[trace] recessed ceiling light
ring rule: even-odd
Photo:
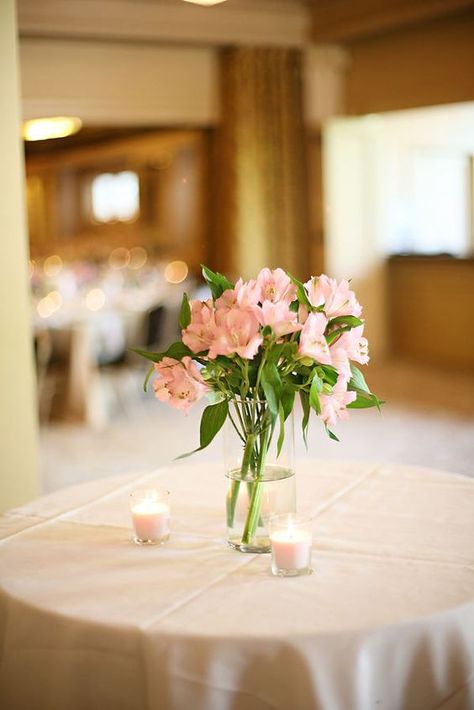
[[[52,117],[28,120],[23,123],[22,132],[24,140],[29,141],[47,140],[52,139],[65,137],[73,134],[79,131],[82,125],[81,119],[74,117],[57,116],[59,117]]]
[[[185,0],[183,1],[187,2],[204,6],[210,6],[219,4],[224,2],[227,0]]]

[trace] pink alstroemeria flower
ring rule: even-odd
[[[340,376],[349,381],[351,377],[350,361],[354,361],[363,364],[367,364],[369,360],[368,351],[368,343],[366,338],[362,336],[364,326],[362,325],[342,334],[330,347],[330,352],[333,366],[336,368]]]
[[[303,326],[300,337],[298,352],[301,357],[309,357],[322,364],[326,364],[331,365],[332,363],[330,352],[325,336],[325,332],[328,321],[324,314],[319,312],[309,314]]]
[[[361,325],[344,333],[335,344],[336,346],[345,350],[349,359],[364,365],[369,362],[368,345],[368,341],[363,335],[364,325]]]
[[[287,303],[283,301],[275,303],[268,301],[264,301],[261,308],[261,313],[259,318],[262,325],[271,327],[277,338],[299,331],[302,327],[297,320],[297,314],[291,311]]]
[[[252,359],[256,354],[263,341],[262,337],[259,332],[260,324],[254,313],[249,308],[242,309],[233,308],[225,314],[219,319],[219,326],[215,332],[215,336],[209,351],[209,357],[214,360],[217,355],[223,355],[228,356],[236,354],[246,359]]]
[[[154,365],[157,376],[153,382],[153,388],[157,399],[166,402],[175,408],[182,410],[187,414],[190,407],[208,391],[208,387],[201,376],[197,367],[190,357],[184,357],[182,362],[166,357]]]
[[[264,268],[260,272],[257,278],[257,285],[260,290],[260,302],[268,301],[275,302],[283,301],[289,305],[296,297],[296,288],[286,273],[280,267],[272,271],[268,268]]]
[[[346,279],[339,282],[323,274],[318,277],[312,277],[305,285],[310,303],[314,306],[320,306],[324,304],[324,309],[326,316],[330,319],[340,316],[347,315],[352,315],[357,317],[361,316],[362,308],[355,297],[355,293],[349,288],[349,283]]]
[[[260,291],[255,280],[251,280],[243,283],[243,279],[239,279],[234,288],[226,290],[215,302],[216,310],[216,320],[220,326],[222,320],[222,316],[226,315],[232,309],[237,308],[241,310],[248,309],[252,310],[258,318],[259,308],[258,304],[260,296]]]
[[[191,313],[191,321],[187,328],[182,331],[182,342],[186,345],[195,353],[201,352],[209,349],[213,341],[216,329],[214,310],[212,300],[203,302],[196,300],[190,301]]]
[[[347,351],[339,345],[339,340],[335,344],[330,347],[330,353],[332,365],[336,368],[339,376],[346,382],[350,381],[351,375],[350,362]]]
[[[347,382],[343,377],[339,377],[333,389],[332,395],[321,394],[319,398],[321,406],[321,417],[325,424],[329,426],[335,425],[338,419],[347,419],[349,413],[346,408],[347,405],[356,399],[356,393],[347,391]]]
[[[226,289],[221,296],[216,300],[215,305],[216,309],[222,314],[226,314],[228,312],[232,309],[238,307],[237,298],[237,289]]]
[[[257,306],[261,299],[261,290],[256,280],[252,279],[246,282],[239,278],[235,286],[235,289],[237,293],[237,299],[238,303],[241,308]]]

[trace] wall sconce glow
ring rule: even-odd
[[[80,118],[76,117],[69,117],[61,116],[59,117],[53,117],[28,120],[23,123],[22,134],[25,141],[33,141],[46,140],[65,137],[77,133],[82,126],[82,122]]]
[[[187,264],[183,261],[178,260],[168,263],[165,269],[164,275],[167,282],[173,284],[178,284],[182,282],[186,279],[189,270]]]
[[[183,1],[188,2],[194,4],[205,6],[211,6],[219,4],[224,2],[227,0],[185,0]]]

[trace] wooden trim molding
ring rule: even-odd
[[[317,41],[336,41],[347,42],[395,30],[411,25],[419,24],[435,19],[444,17],[474,7],[474,0],[314,0],[313,23],[313,39]]]

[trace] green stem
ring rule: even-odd
[[[266,455],[269,447],[269,439],[270,427],[266,427],[261,436],[261,442],[257,468],[257,475],[252,487],[252,493],[249,503],[249,507],[246,521],[242,537],[242,544],[248,544],[255,534],[255,532],[260,516],[261,501],[263,489],[263,485],[260,479],[264,473]]]
[[[245,446],[239,480],[232,480],[230,492],[228,500],[227,511],[227,524],[228,528],[232,528],[234,523],[235,509],[238,497],[241,481],[245,479],[247,476],[250,465],[256,438],[254,434],[249,434]]]

